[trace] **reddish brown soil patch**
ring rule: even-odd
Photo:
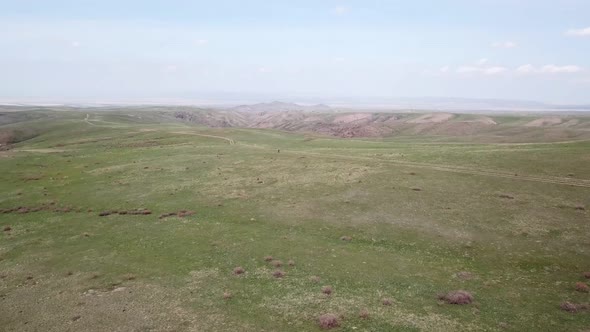
[[[461,290],[457,290],[459,291],[453,291],[446,294],[439,295],[439,300],[441,300],[449,304],[453,304],[462,305],[471,304],[473,301],[473,297],[469,292]]]
[[[368,319],[370,316],[369,311],[366,309],[361,309],[359,312],[359,318],[364,319]]]
[[[586,272],[585,272],[582,274],[584,278],[585,277],[586,279],[590,279],[590,271]]]
[[[331,286],[323,286],[321,290],[323,294],[330,295],[332,294],[333,290]]]
[[[590,288],[586,283],[582,282],[577,282],[575,285],[575,290],[579,292],[583,292],[586,293],[590,292]]]
[[[245,273],[245,269],[241,267],[235,267],[233,270],[233,274],[236,275],[240,275]]]
[[[339,321],[338,316],[337,316],[333,314],[323,314],[325,315],[321,315],[318,319],[318,323],[321,329],[331,329],[336,328],[340,326],[340,322]]]
[[[578,304],[567,301],[560,304],[560,308],[565,311],[572,313],[576,313],[582,311],[590,309],[590,305],[586,304]]]
[[[473,278],[473,274],[469,272],[465,271],[461,271],[456,274],[456,277],[462,280],[469,280]]]
[[[273,272],[273,276],[276,278],[283,278],[286,274],[286,273],[280,270],[277,270]]]

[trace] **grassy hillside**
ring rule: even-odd
[[[175,118],[171,110],[106,110],[19,111],[0,123],[0,132],[27,131],[36,133],[16,141],[0,155],[0,306],[0,326],[7,331],[319,331],[318,317],[329,312],[339,317],[339,331],[578,331],[590,328],[590,310],[571,313],[559,308],[563,302],[590,303],[590,294],[575,290],[576,282],[590,283],[581,273],[590,270],[590,141],[557,139],[541,128],[531,128],[536,134],[510,141],[511,133],[503,129],[501,139],[484,134],[415,132],[408,129],[389,139],[345,139],[267,129],[209,128]],[[437,295],[456,290],[467,290],[475,300],[469,305],[445,304]],[[528,123],[527,119],[503,117],[505,123]],[[332,286],[330,295],[321,292],[324,286]],[[242,267],[246,273],[234,274],[235,267]],[[278,270],[285,274],[280,278],[272,275]],[[364,309],[369,318],[358,317]]]

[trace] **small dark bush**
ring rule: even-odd
[[[359,313],[359,318],[364,319],[368,319],[370,316],[369,311],[366,309],[361,309]]]
[[[575,285],[575,290],[579,292],[583,292],[586,293],[590,292],[590,288],[586,283],[582,282],[577,282]]]
[[[331,286],[323,286],[321,290],[323,294],[330,295],[332,294],[333,290]]]
[[[318,323],[321,329],[329,329],[336,328],[340,326],[340,324],[339,320],[337,316],[333,314],[323,314],[325,315],[321,315],[318,319]]]
[[[245,273],[245,269],[241,267],[235,267],[233,270],[233,274],[238,275],[240,275]]]
[[[457,290],[459,291],[453,291],[446,294],[440,295],[439,294],[439,299],[449,304],[453,304],[462,305],[471,304],[473,301],[473,297],[469,292],[461,290]]]

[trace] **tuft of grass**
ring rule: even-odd
[[[577,282],[575,285],[575,289],[576,291],[586,293],[590,292],[590,288],[586,283],[582,282]]]
[[[572,313],[576,313],[581,311],[588,310],[590,307],[588,304],[578,304],[567,301],[564,302],[560,304],[560,308],[565,311]]]
[[[359,318],[364,319],[369,319],[370,315],[368,309],[364,308],[359,311]]]
[[[340,326],[340,322],[338,316],[334,314],[329,313],[321,315],[318,319],[318,324],[321,329],[325,329],[326,330],[336,328]]]
[[[469,292],[462,290],[458,290],[456,291],[452,291],[445,294],[442,294],[438,296],[439,300],[441,300],[449,304],[463,305],[470,304],[473,302],[473,297]]]

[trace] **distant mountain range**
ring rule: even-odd
[[[496,99],[460,98],[432,97],[398,98],[388,98],[376,97],[370,98],[352,97],[332,98],[328,97],[322,98],[286,98],[286,102],[279,101],[256,103],[265,97],[250,98],[231,95],[224,98],[222,95],[204,95],[197,98],[168,99],[115,100],[109,101],[75,101],[61,102],[57,100],[29,100],[25,101],[5,100],[0,99],[0,104],[18,106],[58,106],[81,107],[127,106],[194,106],[219,108],[244,112],[293,111],[322,112],[336,111],[344,109],[351,110],[426,111],[481,112],[490,111],[590,111],[590,104],[554,104],[532,101]],[[319,100],[323,103],[316,104]]]
[[[242,105],[231,108],[231,110],[242,112],[258,112],[281,111],[295,111],[318,112],[328,112],[333,111],[331,107],[323,104],[311,105],[301,105],[294,103],[287,103],[278,101],[274,101],[269,103],[261,103],[250,105]]]

